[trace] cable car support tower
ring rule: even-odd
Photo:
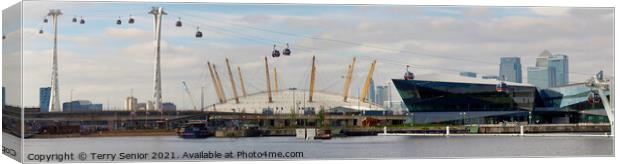
[[[586,86],[591,88],[597,91],[599,96],[600,96],[611,127],[611,136],[615,136],[615,132],[614,130],[615,126],[614,113],[614,109],[611,107],[610,102],[607,98],[607,97],[604,93],[605,91],[609,91],[610,87],[610,79],[606,78],[604,78],[603,73],[603,71],[601,71],[586,81],[585,84]]]

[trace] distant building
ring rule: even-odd
[[[536,86],[541,89],[560,86],[568,84],[569,82],[568,69],[569,71],[568,60],[568,56],[563,54],[553,55],[547,50],[544,50],[536,59],[536,65],[533,67],[528,67],[528,83]]]
[[[376,100],[376,93],[375,88],[374,79],[371,79],[369,88],[369,92],[366,98],[368,101],[369,102],[377,103]]]
[[[154,110],[154,102],[152,101],[147,101],[146,106],[146,110],[150,111]]]
[[[94,104],[87,100],[77,100],[75,101],[67,102],[63,103],[63,111],[66,112],[75,112],[94,111],[102,111],[103,107],[103,105],[101,104]]]
[[[138,102],[137,98],[133,97],[127,97],[125,100],[125,109],[128,111],[137,111],[138,109]]]
[[[495,75],[485,75],[480,77],[483,79],[488,79],[499,80],[499,77]]]
[[[44,88],[40,88],[39,97],[39,102],[40,112],[49,112],[49,108],[51,92],[51,87],[42,87]]]
[[[550,69],[546,67],[528,67],[527,70],[528,74],[527,83],[528,83],[537,87],[537,88],[542,89],[548,88],[553,86],[553,79],[549,79],[555,77],[554,74],[553,68]]]
[[[559,55],[554,55],[548,58],[548,68],[554,68],[549,70],[551,70],[555,71],[554,74],[553,82],[553,87],[555,87],[565,85],[569,83],[569,79],[568,72],[569,69],[568,64],[568,57],[567,55],[557,54]]]
[[[466,72],[460,72],[459,75],[462,76],[476,78],[477,76],[478,75],[474,72],[470,72],[464,71]]]
[[[162,110],[165,111],[176,111],[177,109],[176,105],[173,103],[169,102],[165,102],[163,103],[162,104]]]
[[[147,104],[145,103],[137,103],[137,109],[140,110],[146,110],[147,108]]]
[[[518,57],[502,57],[501,59],[499,75],[500,80],[504,80],[506,81],[513,82],[522,83],[522,74],[520,58]]]
[[[384,102],[389,100],[389,87],[387,86],[377,86],[376,95],[376,103],[382,105],[384,104]]]

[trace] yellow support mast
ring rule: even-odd
[[[278,95],[279,90],[278,81],[277,71],[275,65],[273,69],[274,73],[274,95]]]
[[[242,96],[244,97],[248,96],[247,95],[245,87],[243,78],[240,67],[238,65],[237,67],[238,73],[241,85],[242,92]]]
[[[345,78],[346,78],[345,81],[343,89],[343,101],[346,102],[347,102],[348,97],[349,93],[350,85],[352,80],[352,76],[356,60],[356,58],[354,57],[351,65],[348,66],[347,74]]]
[[[267,57],[264,58],[265,64],[265,69],[267,85],[268,102],[271,103],[274,101],[272,99],[271,86],[269,73],[269,69]]]
[[[210,74],[213,83],[214,89],[216,92],[216,94],[218,98],[218,102],[220,103],[224,103],[224,99],[222,98],[221,93],[218,86],[217,81],[216,81],[213,69],[213,67],[210,63],[209,61],[208,64],[207,62],[208,66],[208,67]]]
[[[236,88],[236,83],[235,83],[231,68],[229,63],[229,59],[227,57],[225,60],[228,72],[229,77],[231,84],[234,98],[236,103],[238,104],[240,103]]]
[[[359,98],[360,101],[362,102],[366,102],[366,97],[368,93],[370,85],[370,82],[372,78],[376,63],[376,58],[372,63],[365,82],[364,85],[364,87],[362,91],[362,93]]]
[[[227,102],[224,90],[223,89],[221,81],[219,77],[219,75],[215,65],[211,65],[213,66],[213,71],[215,75],[216,83],[220,92],[221,96],[222,100],[223,98],[223,103],[226,103]]]
[[[309,98],[308,102],[313,102],[313,96],[315,84],[316,67],[315,64],[315,57],[314,55],[312,59],[311,74],[310,81],[309,94]]]

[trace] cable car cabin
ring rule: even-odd
[[[73,23],[76,23],[77,22],[77,18],[75,17],[73,17],[72,20]]]
[[[133,17],[132,19],[131,15],[128,21],[129,24],[134,24],[135,21]]]
[[[85,24],[85,21],[81,16],[79,24],[80,23],[81,24]]]
[[[199,30],[198,29],[195,35],[196,38],[202,38],[203,37],[203,33]]]
[[[414,78],[414,74],[411,72],[407,71],[404,76],[404,79],[407,80],[413,80]]]
[[[601,101],[601,96],[599,94],[592,92],[591,91],[588,95],[588,102],[591,104],[600,103]]]
[[[175,25],[177,27],[182,27],[182,25],[181,18],[178,18],[178,20]]]
[[[122,23],[121,19],[119,18],[121,17],[119,17],[116,22],[117,25],[121,25]]]
[[[275,44],[272,52],[272,57],[279,57],[280,56],[280,52],[276,49],[276,45]]]
[[[39,34],[43,34],[43,30],[41,28],[38,32]]]
[[[47,17],[44,17],[43,23],[47,23],[48,21]]]
[[[288,42],[286,45],[287,45],[285,49],[283,51],[283,55],[288,56],[290,56],[291,52],[289,48]]]
[[[407,80],[413,80],[415,76],[414,75],[413,73],[409,71],[409,67],[411,66],[407,65],[406,72],[404,76],[404,79]]]
[[[496,87],[496,91],[499,92],[506,92],[508,88],[506,83],[502,82],[501,82],[497,84]]]

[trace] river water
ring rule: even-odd
[[[452,158],[475,157],[555,157],[578,156],[613,156],[613,138],[601,137],[467,137],[460,136],[444,137],[383,136],[369,136],[334,138],[330,140],[321,140],[307,141],[289,137],[223,138],[193,139],[183,139],[173,136],[151,136],[149,137],[111,137],[89,138],[37,139],[27,139],[24,146],[26,161],[31,160],[38,154],[49,154],[69,152],[77,154],[84,152],[89,155],[86,161],[97,160],[111,161],[128,160],[145,160],[143,159],[118,159],[119,153],[148,153],[148,159],[152,160],[152,156],[166,157],[151,152],[174,152],[174,159],[169,158],[159,160],[196,160],[196,158],[182,158],[185,152],[190,153],[216,151],[220,153],[232,152],[235,156],[234,160],[255,160],[260,158],[243,158],[236,156],[238,152],[303,152],[303,157],[286,158],[278,157],[261,157],[262,160],[267,159],[372,159],[407,158]],[[90,153],[105,153],[118,154],[116,158],[93,159]],[[201,160],[231,160],[223,158],[202,158]],[[29,160],[27,154],[33,154]]]

